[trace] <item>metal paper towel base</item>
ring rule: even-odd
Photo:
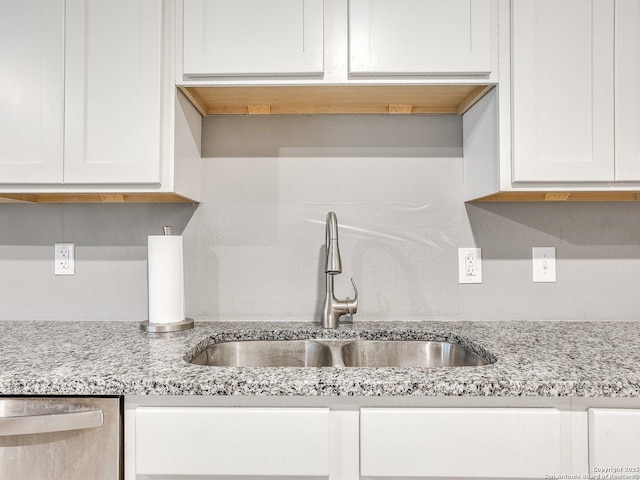
[[[189,329],[194,327],[194,319],[187,318],[181,322],[173,323],[152,323],[148,320],[140,323],[140,330],[147,332],[158,333],[162,333],[180,331]]]

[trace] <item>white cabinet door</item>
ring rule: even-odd
[[[396,74],[400,75],[425,74],[444,74],[467,75],[488,74],[491,70],[491,0],[349,0],[349,47],[350,57],[349,70],[351,74]]]
[[[609,477],[600,478],[637,478],[640,473],[640,410],[627,409],[589,409],[589,467],[592,475],[613,475]],[[615,468],[620,470],[611,470]]]
[[[609,0],[512,0],[512,96],[513,180],[534,182],[573,181],[614,181],[614,152],[613,55],[614,3]]]
[[[203,476],[207,475],[227,478],[233,476],[270,476],[276,478],[291,476],[329,477],[329,408],[221,408],[199,407],[142,407],[135,410],[135,465],[137,475]]]
[[[640,181],[640,90],[638,86],[640,82],[640,2],[636,0],[616,0],[615,21],[616,28],[615,45],[615,120],[616,180],[625,181]]]
[[[64,183],[102,184],[154,183],[159,182],[161,142],[160,137],[162,1],[154,0],[66,0],[66,31],[65,140],[64,144],[65,164]]]
[[[559,410],[551,408],[442,408],[384,409],[368,408],[361,410],[361,475],[371,477],[401,477],[472,478],[476,477],[497,478],[543,478],[551,472],[561,472],[561,431]]]
[[[63,0],[0,0],[0,183],[54,183],[62,181],[63,144],[64,58],[64,9]]]
[[[282,75],[291,74],[306,75],[323,74],[323,0],[184,0],[183,75]]]

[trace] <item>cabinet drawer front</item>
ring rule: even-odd
[[[439,477],[542,478],[551,472],[559,472],[561,465],[560,440],[560,411],[550,408],[460,408],[454,409],[438,408],[416,409],[362,409],[361,414],[361,475],[366,476],[375,476]]]
[[[329,476],[329,409],[313,408],[222,408],[189,407],[157,408],[149,407],[136,409],[136,474],[148,475],[268,475]]]
[[[589,464],[592,475],[607,473],[615,475],[640,475],[640,409],[589,409]],[[613,474],[611,468],[624,469]]]

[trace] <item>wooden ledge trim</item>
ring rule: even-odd
[[[81,204],[94,203],[198,203],[188,198],[172,193],[61,193],[44,193],[30,194],[0,193],[0,203],[33,203],[52,204],[75,203]]]
[[[636,191],[530,191],[524,191],[520,192],[501,192],[469,201],[471,203],[514,202],[633,202],[640,201],[640,192]]]

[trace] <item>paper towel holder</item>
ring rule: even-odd
[[[190,318],[186,318],[182,321],[173,323],[153,323],[147,320],[140,323],[140,330],[152,333],[163,333],[181,331],[190,329],[194,327],[194,320]],[[173,226],[164,226],[163,231],[164,235],[173,235]]]

